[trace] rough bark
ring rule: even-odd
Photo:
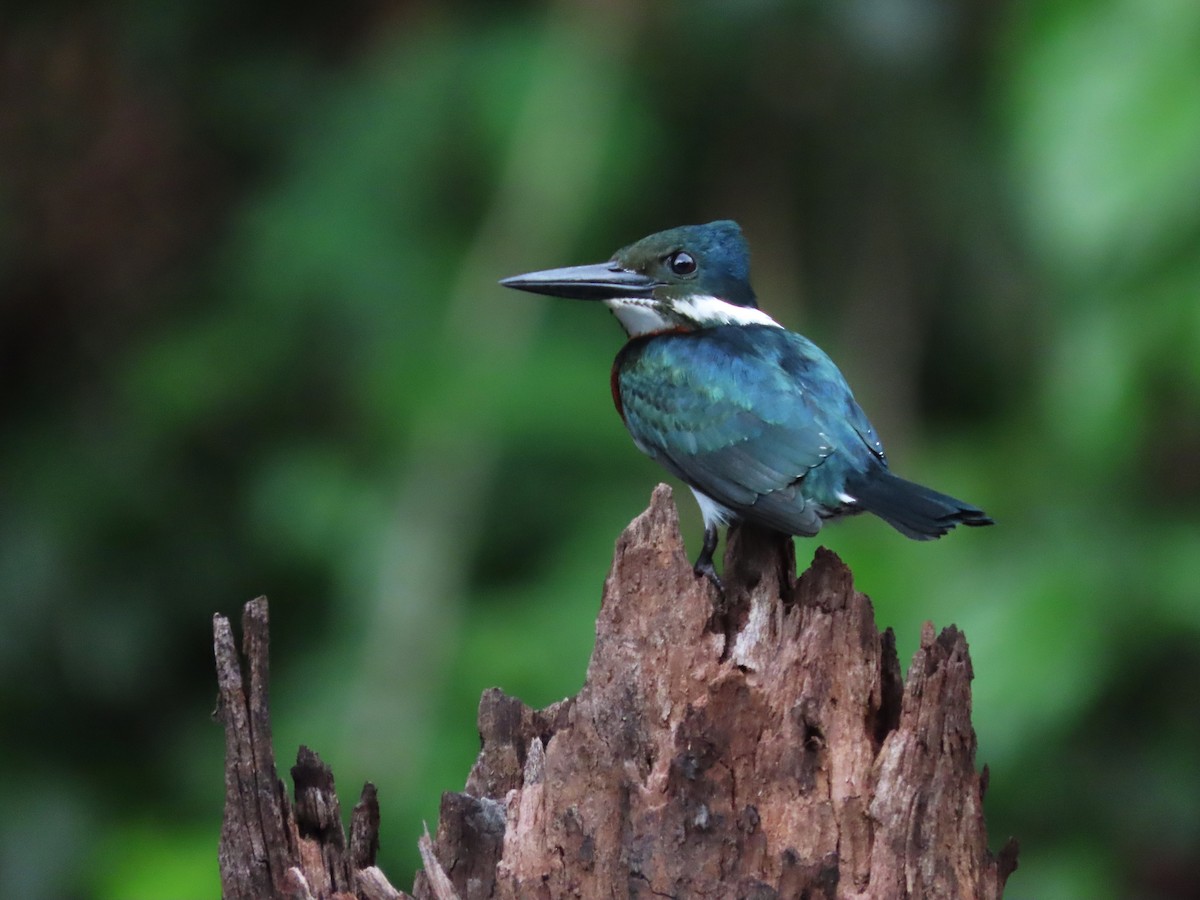
[[[226,739],[225,782],[225,811],[218,853],[223,900],[400,900],[410,897],[392,887],[375,864],[380,816],[374,785],[367,783],[351,816],[351,840],[346,841],[331,769],[310,749],[302,746],[291,774],[295,789],[293,801],[277,774],[272,746],[269,703],[268,610],[265,597],[244,606],[242,648],[246,666],[243,670],[227,617],[214,615],[214,642],[219,692],[215,717],[224,724]]]
[[[484,693],[478,717],[483,747],[463,792],[444,795],[434,852],[462,900],[481,898],[643,897],[712,898],[998,898],[1016,862],[1015,842],[994,857],[988,850],[982,806],[985,779],[974,769],[975,736],[969,720],[971,668],[965,639],[958,630],[925,628],[906,685],[902,683],[892,631],[878,632],[869,599],[854,590],[850,571],[829,551],[818,549],[811,569],[796,580],[792,543],[752,529],[734,529],[725,560],[726,603],[715,608],[712,587],[694,576],[683,549],[670,490],[660,485],[648,510],[623,533],[604,589],[593,656],[580,694],[537,712],[495,690]],[[418,900],[437,895],[420,875],[413,891]]]
[[[648,509],[622,534],[604,590],[593,655],[580,693],[539,711],[494,689],[484,693],[478,710],[482,748],[463,792],[444,794],[436,839],[418,842],[424,866],[412,891],[418,900],[650,897],[703,898],[998,898],[1016,862],[1015,841],[997,855],[989,853],[982,806],[986,775],[975,771],[975,736],[970,723],[970,662],[963,634],[926,625],[905,685],[890,630],[878,633],[869,599],[854,590],[850,572],[833,553],[818,548],[811,568],[796,580],[792,541],[751,529],[733,529],[725,558],[726,599],[718,605],[709,582],[694,576],[683,549],[670,489],[659,486]],[[396,899],[410,896],[394,889],[375,865],[380,811],[369,783],[352,817],[349,842],[343,832],[331,771],[304,747],[292,772],[297,799],[290,801],[277,775],[270,743],[266,603],[261,599],[246,606],[242,635],[248,670],[243,676],[227,619],[213,621],[221,699],[217,712],[226,729],[226,810],[219,854],[224,898]]]

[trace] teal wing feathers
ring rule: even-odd
[[[631,341],[617,358],[614,374],[624,421],[638,446],[687,483],[733,511],[794,534],[813,534],[820,529],[822,515],[843,505],[839,497],[846,474],[883,462],[883,448],[835,365],[822,351],[802,336],[769,326],[728,326],[694,332],[651,336]]]

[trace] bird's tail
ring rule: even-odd
[[[993,524],[993,520],[981,510],[952,497],[894,475],[884,468],[856,474],[846,481],[845,491],[855,499],[860,507],[879,516],[906,536],[918,540],[929,540],[939,538],[958,525],[981,526]]]

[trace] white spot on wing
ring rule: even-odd
[[[843,504],[852,505],[858,502],[856,498],[844,492],[838,492],[836,496]]]

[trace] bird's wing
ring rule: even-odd
[[[868,418],[857,403],[841,372],[824,351],[802,335],[775,328],[773,334],[762,333],[744,336],[760,353],[779,366],[804,394],[808,401],[817,411],[817,415],[828,427],[839,432],[838,437],[847,445],[842,449],[855,456],[865,446],[871,455],[886,465],[886,458],[883,446]]]
[[[791,533],[812,534],[821,528],[817,506],[834,498],[815,497],[801,479],[846,445],[858,445],[845,452],[883,452],[869,424],[855,403],[839,372],[828,357],[803,337],[769,326],[751,328],[732,326],[681,334],[661,335],[630,343],[617,359],[616,374],[624,419],[638,446],[692,486],[723,505]]]

